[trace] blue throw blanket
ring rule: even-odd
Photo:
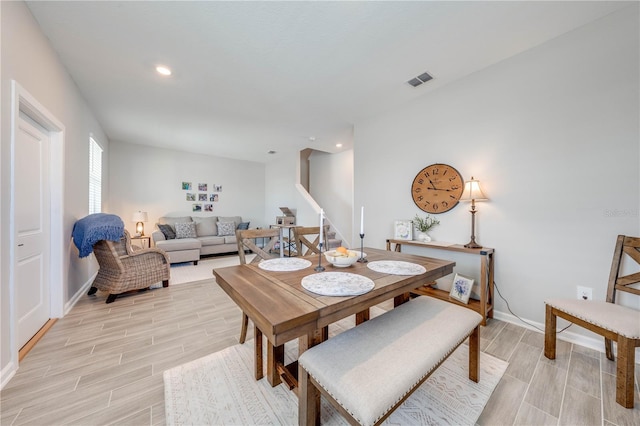
[[[74,225],[72,236],[75,244],[79,251],[79,257],[82,258],[87,256],[92,252],[94,244],[101,240],[119,241],[124,234],[124,224],[120,217],[116,215],[103,213],[95,213],[87,216],[77,221]]]

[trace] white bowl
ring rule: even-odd
[[[338,253],[334,250],[329,250],[331,251],[324,252],[325,258],[332,264],[337,267],[347,267],[353,265],[360,257],[360,251],[347,250],[348,256],[342,255]],[[366,257],[366,252],[363,256]]]

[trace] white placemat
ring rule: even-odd
[[[291,257],[284,258],[279,258],[269,259],[261,261],[258,265],[261,269],[269,271],[294,271],[304,269],[312,265],[312,263],[308,260],[299,258]]]
[[[307,290],[314,293],[327,296],[350,296],[363,294],[372,290],[375,286],[374,282],[370,279],[361,275],[351,273],[339,272],[323,272],[303,277],[301,285]]]
[[[425,273],[426,269],[422,266],[418,264],[402,261],[371,261],[373,262],[368,262],[367,267],[377,272],[386,273],[394,275],[419,275]]]

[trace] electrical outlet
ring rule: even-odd
[[[577,286],[577,298],[583,300],[592,300],[592,288],[581,286]]]

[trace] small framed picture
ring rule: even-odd
[[[192,211],[195,212],[201,212],[202,210],[202,205],[200,204],[193,204],[192,207]]]
[[[206,183],[199,183],[198,186],[198,190],[203,192],[207,192],[208,184]]]
[[[412,237],[413,230],[412,221],[408,220],[396,220],[394,226],[394,238],[404,240],[412,240],[413,236]]]
[[[198,201],[207,201],[207,194],[205,193],[201,194],[198,194]]]
[[[192,184],[191,182],[187,182],[183,181],[182,184],[182,189],[185,190],[191,190],[192,188]]]
[[[459,274],[455,274],[452,284],[450,293],[450,297],[463,303],[467,305],[470,296],[474,281],[474,279],[469,278]]]
[[[194,193],[187,193],[186,196],[186,201],[196,201],[196,194]]]

